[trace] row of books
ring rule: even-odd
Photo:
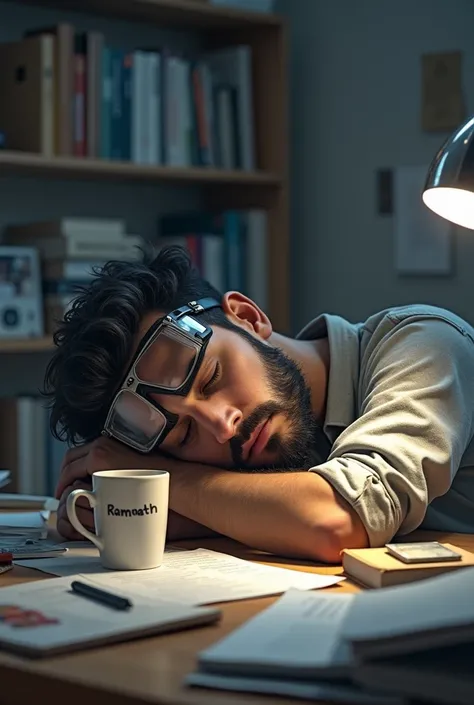
[[[77,294],[78,287],[87,286],[96,270],[109,260],[131,261],[142,257],[145,241],[141,236],[127,234],[126,222],[119,219],[94,219],[69,217],[58,220],[26,223],[7,226],[3,236],[3,243],[8,246],[33,248],[38,251],[41,264],[41,282],[30,282],[28,296],[34,296],[34,291],[43,299],[45,332],[52,334]],[[244,211],[230,210],[218,213],[190,212],[164,216],[158,221],[157,235],[150,244],[157,248],[171,244],[178,244],[188,249],[195,267],[219,292],[238,290],[246,294],[265,310],[268,302],[268,279],[267,220],[265,212],[258,210]]]
[[[0,44],[0,129],[6,149],[43,153],[47,156],[56,155],[99,158],[183,167],[192,166],[255,169],[253,92],[252,83],[252,55],[250,46],[242,45],[221,49],[196,57],[175,54],[166,47],[160,50],[142,49],[132,50],[109,46],[101,32],[78,32],[72,24],[64,23],[51,27],[34,29],[17,41]]]
[[[17,397],[0,398],[0,467],[10,470],[12,482],[8,487],[8,491],[28,494],[53,495],[63,458],[68,446],[52,436],[49,426],[50,413],[43,398],[29,395],[21,395]]]

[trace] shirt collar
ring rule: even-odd
[[[301,340],[313,340],[327,336],[329,345],[330,367],[327,394],[325,419],[323,429],[333,442],[342,430],[350,425],[355,419],[357,415],[357,393],[359,381],[360,338],[359,336],[360,324],[352,324],[337,315],[323,314],[310,322],[300,331],[296,337]]]

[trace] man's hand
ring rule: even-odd
[[[66,488],[71,487],[76,480],[83,481],[97,471],[101,470],[124,469],[132,468],[137,469],[153,469],[158,466],[157,461],[157,456],[145,456],[112,439],[100,438],[93,442],[71,449],[66,453],[61,466],[60,475],[55,493],[56,498],[60,499]]]
[[[71,449],[67,452],[62,462],[58,484],[55,493],[56,498],[60,499],[57,515],[57,528],[60,534],[70,540],[79,540],[83,538],[72,526],[68,518],[66,506],[68,496],[75,488],[92,489],[92,474],[99,470],[122,469],[133,468],[137,469],[152,468],[156,461],[156,457],[146,457],[111,439],[101,438],[91,443]],[[90,531],[94,532],[94,514],[86,498],[82,497],[76,503],[78,520]]]
[[[69,540],[80,540],[84,538],[72,527],[67,514],[67,498],[74,489],[92,489],[92,474],[99,470],[124,469],[130,468],[139,469],[165,469],[169,471],[183,463],[156,454],[145,456],[112,439],[100,438],[92,443],[71,449],[66,454],[63,460],[55,496],[60,500],[57,515],[57,528],[60,534]],[[216,535],[211,530],[170,510],[168,518],[168,540],[202,537]],[[76,511],[79,521],[88,529],[94,533],[94,513],[85,497],[80,497],[76,504]]]
[[[66,507],[67,498],[72,491],[76,489],[86,489],[91,490],[92,486],[92,482],[90,479],[85,481],[76,480],[73,484],[65,489],[61,496],[57,512],[57,530],[61,535],[69,540],[82,540],[85,538],[74,529],[69,520]],[[80,497],[76,503],[76,513],[77,517],[84,527],[95,534],[94,517],[93,510],[85,497]]]

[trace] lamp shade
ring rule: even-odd
[[[425,204],[434,212],[452,222],[467,228],[474,229],[474,117],[471,117],[448,138],[436,155],[430,166],[422,198]]]

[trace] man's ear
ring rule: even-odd
[[[259,307],[255,302],[243,294],[237,291],[229,291],[222,296],[222,308],[227,317],[236,325],[265,341],[269,338],[272,333],[272,325],[269,318]]]

